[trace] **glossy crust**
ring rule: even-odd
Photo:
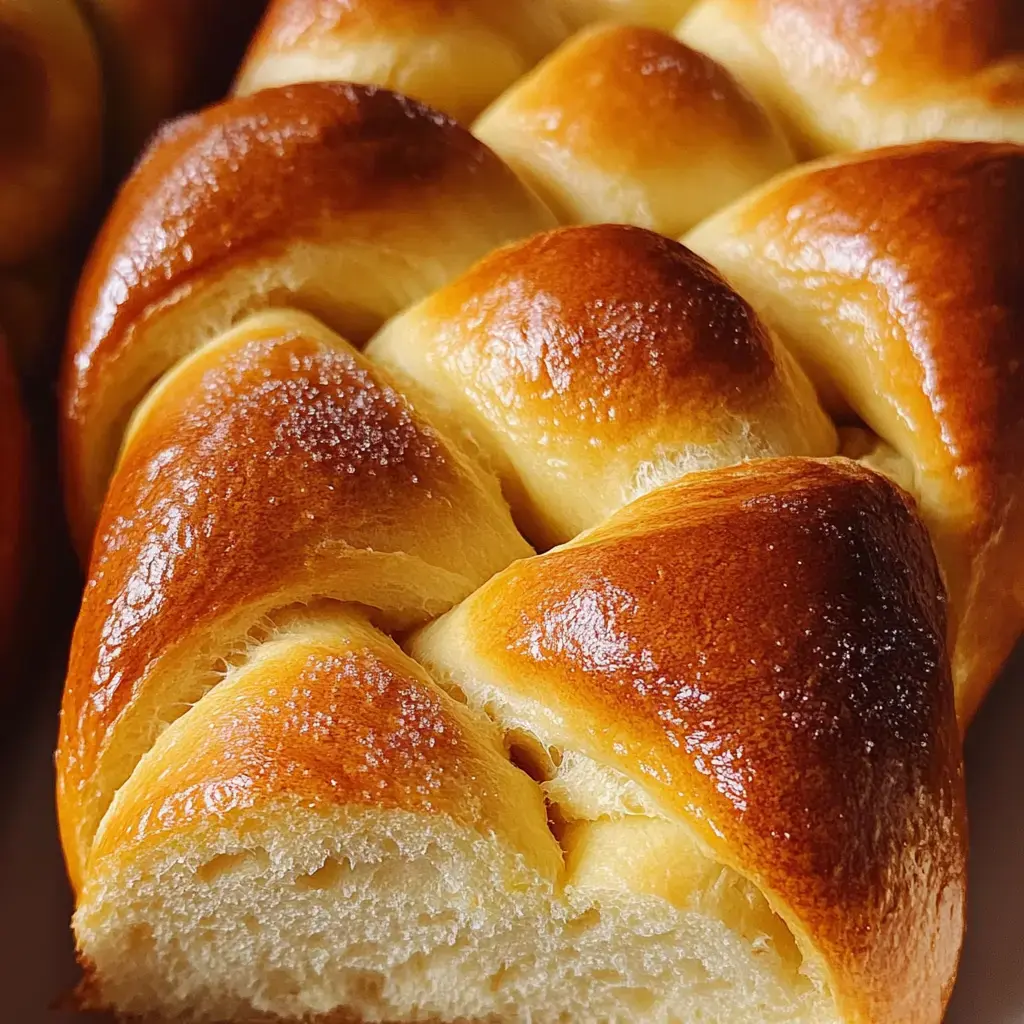
[[[466,123],[566,37],[569,28],[550,0],[457,0],[273,0],[240,70],[236,91],[243,93],[296,81],[341,80],[384,86],[429,104]]]
[[[472,679],[496,688],[505,698],[540,702],[558,734],[545,737],[621,771],[697,830],[716,855],[758,884],[801,941],[822,955],[843,1020],[888,1024],[936,1022],[951,991],[963,929],[966,839],[960,746],[945,653],[942,585],[927,535],[902,492],[882,478],[849,462],[786,459],[691,476],[643,497],[568,546],[513,565],[409,643],[412,654],[460,684]]]
[[[691,244],[715,263],[774,326],[816,379],[904,457],[943,564],[952,598],[955,679],[961,716],[968,721],[1024,626],[1024,487],[1024,210],[1024,148],[1011,145],[936,143],[884,152],[799,171],[709,221],[691,236]]]
[[[0,610],[0,657],[10,652],[12,631],[22,579],[24,530],[29,486],[27,459],[27,427],[23,413],[16,379],[2,331],[0,331],[0,483]],[[0,665],[0,679],[8,675]]]
[[[1012,87],[1024,85],[1024,80],[1013,81],[1011,71],[1024,71],[1024,11],[1015,0],[922,0],[895,5],[884,0],[728,0],[736,15],[754,19],[778,58],[798,62],[798,53],[783,54],[782,33],[789,31],[791,45],[830,44],[841,49],[843,60],[832,58],[829,69],[838,78],[852,84],[863,84],[867,77],[881,95],[911,94],[922,87],[949,89],[967,82],[986,89],[985,96],[993,103],[1015,104],[1024,100],[1024,94]]]
[[[400,811],[448,818],[467,829],[500,836],[554,878],[561,867],[559,850],[547,828],[543,796],[532,780],[511,765],[494,732],[485,730],[391,641],[350,610],[329,608],[297,614],[252,665],[244,665],[175,724],[120,793],[98,839],[92,863],[138,857],[143,848],[174,843],[177,837],[215,822],[221,828],[252,810],[261,815],[276,803],[283,808],[315,807],[320,815],[366,808],[377,812]]]
[[[718,63],[659,30],[605,23],[577,35],[510,89],[478,120],[473,132],[509,162],[541,194],[564,223],[622,221],[653,229],[667,235],[679,235],[705,216],[794,162],[790,146],[766,110]]]
[[[123,169],[162,121],[201,103],[220,98],[227,87],[233,69],[265,5],[265,0],[83,0],[84,9],[98,40],[103,59],[109,133],[119,171]]]
[[[626,23],[668,30],[674,27],[692,5],[695,0],[555,0],[556,5],[576,27],[599,21],[614,20]]]
[[[701,0],[679,29],[683,38],[723,61],[786,117],[793,131],[813,152],[854,149],[932,138],[1007,139],[1024,142],[1024,7],[1016,0],[911,0],[895,4],[888,0]]]
[[[80,550],[85,552],[125,424],[136,402],[170,366],[253,308],[291,303],[310,308],[354,340],[364,339],[389,315],[439,286],[494,246],[551,225],[550,214],[496,157],[451,120],[383,90],[314,82],[237,98],[170,125],[155,140],[120,193],[86,266],[72,314],[63,390],[66,481],[69,508]]]
[[[99,168],[101,125],[100,71],[92,38],[75,5],[64,0],[6,0],[0,8],[0,267],[33,258],[65,229],[90,196]]]
[[[423,621],[454,604],[495,571],[531,551],[515,530],[495,485],[421,419],[384,378],[336,336],[302,314],[278,312],[259,317],[181,366],[141,410],[106,501],[70,657],[58,753],[58,799],[64,848],[73,880],[79,884],[95,829],[112,796],[160,730],[215,682],[223,664],[256,642],[248,632],[272,630],[265,617],[282,608],[324,597],[377,609],[377,619],[395,628]]]
[[[372,342],[367,354],[431,395],[454,419],[449,431],[463,431],[497,469],[520,526],[534,542],[545,546],[566,541],[598,522],[644,490],[684,472],[771,454],[829,455],[837,449],[834,432],[805,377],[745,303],[709,265],[678,243],[642,229],[612,225],[556,229],[502,249],[390,324]]]

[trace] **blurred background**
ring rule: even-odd
[[[83,579],[68,539],[59,480],[56,399],[65,326],[76,278],[110,201],[158,124],[224,95],[266,3],[259,0],[0,0],[0,767],[9,783],[0,790],[0,982],[5,992],[0,1020],[17,1024],[85,1018],[53,1009],[77,981],[69,930],[71,903],[55,823],[53,753],[68,644]]]

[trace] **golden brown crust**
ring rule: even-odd
[[[815,379],[842,396],[855,413],[911,463],[923,511],[936,541],[953,600],[956,647],[954,667],[961,713],[968,719],[1024,626],[1024,604],[1018,582],[1024,569],[1024,262],[1024,148],[1008,144],[933,143],[880,152],[800,171],[702,226],[691,239],[777,327]]]
[[[240,72],[236,88],[240,93],[299,80],[344,80],[385,86],[430,104],[467,122],[569,34],[564,20],[547,0],[457,0],[275,0],[269,7]]]
[[[1024,350],[1024,295],[1016,286],[1024,280],[1024,245],[1018,228],[1024,215],[1024,146],[937,143],[882,152],[800,173],[746,205],[735,223],[739,232],[773,238],[783,267],[844,275],[848,289],[859,282],[874,288],[896,334],[880,337],[893,385],[909,382],[911,389],[887,399],[902,408],[908,431],[931,456],[927,462],[965,480],[979,508],[995,497],[990,488],[1009,470],[1022,468],[1024,376],[1012,371]],[[857,381],[858,399],[870,385]],[[843,256],[856,245],[856,262]]]
[[[938,1021],[952,985],[963,929],[966,848],[961,756],[944,643],[943,589],[926,533],[902,492],[882,478],[849,462],[785,459],[699,474],[652,492],[570,545],[512,565],[412,643],[413,654],[453,650],[462,670],[511,696],[540,701],[564,727],[571,747],[624,773],[693,825],[722,859],[758,884],[792,927],[824,956],[844,1019],[889,1024]]]
[[[1020,105],[1024,97],[1024,9],[1017,0],[918,0],[894,5],[890,0],[738,0],[730,0],[734,7],[756,19],[769,47],[780,61],[798,63],[803,48],[829,46],[842,51],[829,61],[830,72],[838,79],[886,95],[912,94],[923,88],[949,91],[966,86],[995,104]]]
[[[668,146],[690,155],[710,138],[727,143],[775,142],[777,138],[766,112],[721,65],[661,31],[611,23],[580,34],[540,73],[516,88],[516,107],[524,113],[532,111],[547,123],[541,141],[580,150],[599,162],[602,156],[613,157],[609,170],[630,173],[644,167]]]
[[[118,798],[93,851],[96,862],[111,854],[137,856],[140,846],[174,842],[178,836],[212,821],[223,828],[248,809],[290,805],[315,808],[319,814],[363,808],[447,816],[465,829],[527,836],[531,857],[541,848],[552,874],[559,861],[557,846],[547,830],[543,796],[534,783],[510,764],[494,732],[485,731],[388,638],[346,611],[327,608],[298,615],[275,643],[204,698],[155,749]]]
[[[233,260],[251,256],[262,246],[282,244],[282,237],[314,234],[333,214],[384,207],[416,183],[436,183],[460,160],[480,164],[485,154],[456,128],[392,94],[340,85],[308,84],[226,102],[166,126],[148,149],[109,217],[86,272],[75,335],[84,334],[84,352],[75,353],[80,363],[151,304],[172,290],[168,282],[181,287],[183,275],[199,276],[228,249]],[[124,296],[93,295],[96,281],[124,263]]]
[[[464,130],[434,112],[385,91],[330,83],[309,83],[235,99],[165,127],[147,151],[111,211],[84,272],[70,324],[64,388],[64,436],[69,502],[81,550],[85,549],[127,415],[146,389],[181,355],[249,308],[292,301],[316,306],[336,328],[365,335],[404,304],[428,292],[490,248],[550,223],[549,215],[503,164]],[[339,270],[304,296],[301,291],[331,253],[289,273],[290,251],[299,246],[322,247],[353,261],[377,259],[383,281],[370,289],[355,272]],[[237,308],[196,312],[169,337],[151,341],[154,327],[201,298],[236,271],[252,275],[230,293]],[[268,296],[258,276],[271,263],[284,268]],[[443,216],[458,205],[460,217]]]
[[[793,131],[813,153],[853,149],[932,138],[1011,139],[1024,142],[1024,8],[1015,0],[912,0],[895,4],[885,0],[702,0],[679,29],[683,38],[724,61],[785,117]]]
[[[577,422],[591,436],[617,432],[616,427],[654,426],[673,411],[691,415],[711,398],[732,414],[772,385],[777,374],[771,338],[757,316],[708,263],[679,244],[654,233],[626,226],[600,226],[556,229],[501,250],[487,258],[425,303],[432,315],[447,323],[467,322],[472,327],[439,340],[442,358],[458,364],[464,374],[500,395],[512,389],[523,421]],[[603,406],[614,390],[614,413]]]
[[[806,381],[752,311],[709,265],[678,243],[648,231],[616,224],[558,229],[501,249],[391,324],[372,344],[367,354],[428,388],[499,469],[505,491],[528,537],[543,545],[563,542],[596,523],[643,489],[644,466],[655,484],[673,462],[723,464],[765,454],[833,454],[835,435]]]
[[[110,489],[99,526],[89,580],[72,645],[58,754],[58,792],[65,849],[73,877],[78,880],[97,823],[115,787],[146,748],[145,735],[162,716],[177,714],[167,687],[212,685],[218,669],[253,624],[275,609],[325,596],[375,607],[392,626],[423,620],[449,607],[509,560],[529,553],[492,484],[414,412],[386,380],[340,340],[299,314],[269,314],[180,367],[140,416]],[[133,751],[120,769],[109,768],[129,749]]]
[[[72,386],[76,385],[144,310],[223,260],[252,258],[267,246],[281,248],[285,239],[318,233],[332,217],[354,209],[383,208],[415,183],[435,183],[460,156],[479,163],[483,156],[463,134],[391,94],[316,83],[233,100],[166,126],[147,151],[110,214],[84,276],[71,333],[75,345]],[[105,286],[116,268],[123,283],[113,296]]]
[[[605,23],[575,36],[531,74],[516,84],[479,120],[474,130],[532,184],[566,223],[624,220],[670,235],[680,235],[704,216],[792,163],[792,150],[766,110],[717,62],[656,29]],[[634,210],[618,210],[622,194],[633,197]]]

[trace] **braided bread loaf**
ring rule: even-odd
[[[310,3],[274,3],[232,99],[165,129],[146,153],[112,210],[78,291],[65,384],[69,511],[91,568],[70,659],[57,760],[60,828],[74,888],[83,1003],[142,1017],[212,1021],[476,1019],[780,1021],[938,1024],[951,989],[963,931],[966,841],[960,731],[1024,621],[1020,574],[1022,241],[1024,149],[1008,144],[929,143],[796,168],[695,227],[685,246],[649,229],[685,226],[794,159],[774,114],[714,63],[650,28],[595,27],[572,39],[481,117],[474,130],[504,152],[555,213],[491,151],[443,115],[378,88],[315,82],[248,91],[297,71],[325,79],[337,65],[381,76],[405,67],[413,30],[456,62],[477,38],[521,71],[558,35],[595,6],[566,4],[561,28],[537,5]],[[652,85],[656,130],[573,132],[549,174],[515,127],[536,83],[570,83],[579,68],[632,51],[619,79],[627,97]],[[671,199],[671,176],[695,163],[676,142],[693,124],[716,126],[698,139],[694,182],[713,182],[716,145],[738,177],[707,200]],[[642,199],[603,213],[597,168]],[[594,95],[617,96],[607,64]],[[610,216],[634,224],[557,227]],[[668,162],[650,171],[661,130]],[[444,87],[481,104],[484,90]]]

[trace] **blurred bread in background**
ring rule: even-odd
[[[265,0],[81,0],[95,35],[104,67],[104,92],[107,109],[106,134],[111,166],[123,173],[160,122],[216,98],[226,90],[245,46],[265,6]]]

